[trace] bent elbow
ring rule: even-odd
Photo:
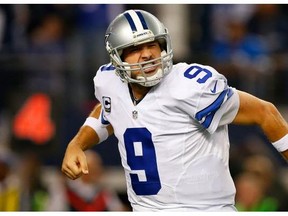
[[[279,113],[277,109],[273,103],[265,101],[262,101],[262,105],[260,110],[259,111],[259,123],[262,124],[269,124],[279,116]]]

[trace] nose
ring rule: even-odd
[[[141,51],[141,58],[145,60],[150,59],[152,55],[152,53],[148,46],[144,46]]]

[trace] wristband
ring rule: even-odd
[[[108,137],[109,135],[107,130],[105,126],[105,125],[102,124],[100,119],[99,119],[92,117],[88,117],[84,123],[83,126],[88,126],[92,128],[97,134],[99,138],[99,142],[98,143],[105,141]]]
[[[287,134],[280,139],[278,141],[272,142],[273,146],[280,152],[284,152],[284,151],[288,150],[288,134]]]

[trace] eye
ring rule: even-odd
[[[157,43],[152,43],[148,45],[150,48],[153,48],[157,46]]]
[[[130,53],[134,53],[139,51],[139,47],[134,47],[130,49],[129,52]]]

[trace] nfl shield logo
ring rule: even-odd
[[[138,113],[135,109],[132,113],[133,119],[137,119],[138,117]]]

